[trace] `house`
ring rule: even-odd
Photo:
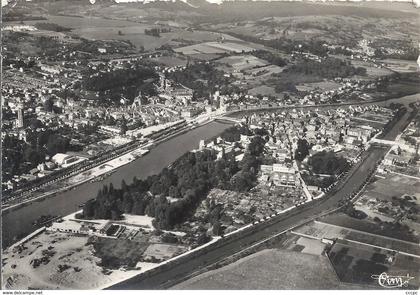
[[[299,183],[296,171],[293,167],[287,167],[282,164],[276,164],[270,165],[261,165],[260,168],[262,175],[260,179],[265,182],[271,182],[277,186],[297,186]]]
[[[286,185],[289,186],[296,186],[298,183],[298,179],[296,175],[296,172],[294,168],[289,168],[282,166],[280,167],[275,169],[272,174],[271,177],[275,185],[280,186]],[[273,166],[276,165],[275,163]]]
[[[262,165],[260,166],[260,170],[263,174],[267,173],[269,173],[273,172],[273,166],[271,165]]]
[[[186,119],[190,119],[197,115],[201,112],[201,110],[192,108],[190,108],[186,110],[181,112],[181,116]]]
[[[277,158],[280,163],[284,163],[287,158],[289,157],[289,153],[288,150],[284,149],[279,149],[276,154],[277,156]]]
[[[32,169],[28,172],[32,175],[34,175],[38,173],[40,171],[36,168]]]
[[[179,83],[172,91],[172,95],[175,99],[185,101],[191,101],[191,100],[193,96],[193,90],[180,84]]]
[[[62,70],[63,69],[59,66],[49,65],[41,65],[41,67],[40,67],[42,71],[52,74],[59,74]]]
[[[83,158],[66,154],[60,153],[58,153],[52,157],[52,161],[56,164],[64,167],[72,165],[85,160],[87,159]]]
[[[385,158],[384,161],[384,165],[389,166],[397,166],[404,167],[408,165],[410,160],[408,157],[404,157],[402,156],[389,153]]]

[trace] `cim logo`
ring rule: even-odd
[[[388,275],[388,274],[384,272],[379,275],[372,275],[371,277],[376,280],[377,280],[379,285],[386,288],[395,288],[408,287],[408,284],[410,280],[414,279],[414,277],[410,277],[408,273],[406,276],[396,276]]]

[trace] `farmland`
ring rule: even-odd
[[[152,50],[166,44],[175,44],[210,42],[209,47],[214,42],[222,38],[228,41],[237,41],[239,40],[226,34],[203,31],[186,31],[182,25],[171,22],[166,25],[161,24],[157,25],[145,22],[141,22],[128,18],[125,19],[121,17],[112,19],[103,15],[85,15],[77,14],[75,15],[45,15],[46,20],[26,21],[25,24],[32,25],[45,22],[52,23],[71,29],[70,35],[95,40],[128,40],[138,48],[143,48],[146,50]],[[167,33],[162,33],[160,37],[149,36],[145,34],[145,30],[161,26],[164,27],[171,27],[171,31]],[[231,50],[243,50],[248,51],[248,47],[241,45],[234,45],[221,46],[220,52],[225,52]],[[210,49],[204,50],[207,53]]]
[[[350,286],[343,286],[337,279],[326,257],[318,256],[286,250],[274,249],[267,249],[244,258],[234,263],[217,270],[211,271],[182,283],[174,287],[174,289],[202,289],[206,290],[225,289],[291,289],[297,288],[302,289],[344,289]],[[293,272],[289,271],[294,268]]]
[[[338,89],[341,85],[335,82],[326,80],[327,81],[308,83],[303,83],[296,86],[296,88],[300,91],[312,91],[316,89],[318,89],[322,91],[328,91]]]
[[[386,68],[381,67],[377,66],[371,62],[367,62],[359,60],[351,60],[351,64],[356,67],[362,67],[366,68],[367,72],[366,73],[367,75],[370,79],[389,75],[393,73],[392,71]]]
[[[403,241],[393,239],[370,234],[367,232],[362,232],[352,228],[339,226],[335,224],[319,221],[315,221],[298,228],[293,231],[299,235],[309,236],[315,239],[321,239],[325,238],[329,239],[336,238],[346,240],[350,240],[375,246],[380,246],[392,249],[398,249],[407,253],[416,255],[420,255],[420,248],[414,243]]]
[[[418,237],[420,225],[419,222],[420,214],[418,213],[420,201],[420,193],[419,180],[402,175],[389,174],[382,178],[377,180],[368,186],[364,194],[355,204],[355,208],[367,214],[367,218],[359,223],[370,221],[382,224],[382,222],[398,222],[408,227],[406,230],[413,231],[412,235]]]
[[[225,57],[218,60],[218,63],[227,65],[227,67],[219,67],[222,68],[228,72],[231,70],[231,72],[245,71],[251,69],[255,67],[260,67],[268,65],[268,63],[263,60],[251,55],[232,55],[234,56]]]
[[[411,15],[407,18],[393,18],[389,19],[383,18],[379,19],[370,17],[366,17],[362,18],[354,16],[322,15],[298,16],[276,16],[255,21],[243,21],[240,26],[233,26],[229,23],[224,25],[218,25],[214,27],[219,30],[245,36],[255,36],[263,40],[272,40],[286,37],[289,39],[297,41],[303,41],[315,38],[326,42],[346,44],[352,44],[355,37],[360,38],[373,39],[381,37],[391,39],[409,39],[413,36],[419,36],[419,31],[415,29],[418,25],[418,17]]]
[[[400,60],[392,59],[385,59],[387,60],[382,60],[382,61],[386,66],[390,70],[403,73],[416,71],[418,67],[415,61]]]
[[[183,53],[185,55],[190,55],[194,56],[196,54],[215,54],[234,53],[249,52],[261,47],[261,46],[248,43],[244,42],[239,42],[229,41],[227,42],[206,42],[188,46],[182,47],[175,49],[175,52]]]
[[[145,24],[140,24],[122,20],[113,20],[96,17],[57,16],[48,15],[46,21],[28,21],[27,24],[34,24],[40,22],[48,22],[57,24],[66,28],[70,28],[71,30],[70,35],[96,40],[128,40],[134,44],[138,49],[142,46],[146,49],[153,49],[162,45],[169,41],[168,39],[149,36],[144,34],[144,29],[150,29],[152,26]]]
[[[374,221],[370,221],[366,219],[362,220],[361,219],[353,218],[343,213],[338,213],[326,217],[321,220],[326,223],[332,224],[346,228],[373,234],[382,235],[388,237],[411,242],[417,243],[419,239],[418,235],[408,228],[401,226],[397,227],[392,225],[382,226]]]
[[[371,284],[377,287],[377,283],[372,276],[381,274],[383,272],[388,272],[394,275],[402,275],[407,276],[407,270],[414,279],[409,282],[408,288],[413,289],[418,288],[420,281],[418,275],[420,267],[420,259],[399,254],[395,252],[345,241],[338,240],[333,246],[328,255],[340,280],[349,283]],[[411,265],[409,270],[407,265]],[[403,268],[400,267],[404,264]]]

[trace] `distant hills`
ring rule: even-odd
[[[239,1],[245,2],[250,0],[110,0],[119,3],[145,3],[145,4],[153,2],[175,2],[179,1],[195,6],[199,6],[207,4],[205,3],[217,4],[221,4],[225,2],[241,2]],[[277,1],[282,2],[323,2],[321,3],[330,2],[355,2],[359,3],[365,0],[251,0],[254,1],[260,1],[273,2]],[[370,2],[398,2],[413,3],[416,7],[420,7],[420,0],[366,0]]]
[[[127,3],[141,3],[145,4],[153,2],[183,2],[187,4],[191,5],[195,7],[199,7],[208,4],[206,3],[215,4],[221,4],[225,2],[245,2],[250,0],[86,0],[92,3],[99,2],[104,2]],[[324,3],[329,2],[355,2],[359,3],[365,0],[251,0],[253,1],[261,1],[272,2],[276,1],[283,2],[320,2]],[[413,3],[416,7],[420,7],[420,0],[368,0],[366,1],[373,2],[396,2]],[[16,4],[16,2],[22,1],[23,2],[29,0],[1,0],[2,7],[7,5],[11,5]],[[35,2],[37,0],[30,0]]]

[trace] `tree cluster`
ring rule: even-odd
[[[6,134],[3,140],[2,147],[3,157],[2,161],[3,169],[3,180],[8,180],[14,175],[20,175],[27,172],[31,169],[36,167],[39,164],[45,161],[46,155],[52,156],[57,153],[69,151],[70,145],[70,140],[50,130],[39,132],[28,130],[27,135],[27,142]]]
[[[240,89],[236,86],[231,84],[231,79],[224,76],[224,72],[217,70],[214,65],[209,63],[196,62],[192,64],[189,64],[185,70],[181,71],[176,71],[168,74],[168,78],[173,80],[194,90],[193,94],[194,98],[207,98],[217,90],[224,94],[240,93]]]
[[[297,149],[296,147],[294,158],[299,161],[303,161],[309,154],[309,150],[312,148],[306,139],[298,139],[297,145]]]
[[[93,91],[103,91],[112,89],[125,87],[133,85],[140,85],[144,84],[145,80],[152,78],[154,79],[157,77],[155,71],[151,67],[147,67],[139,65],[135,68],[119,69],[109,72],[101,72],[97,75],[92,75],[83,80],[83,86],[86,90]]]
[[[170,229],[186,220],[193,215],[197,207],[206,196],[209,190],[216,187],[241,191],[249,190],[254,184],[264,148],[265,142],[260,136],[256,136],[250,143],[240,169],[233,154],[225,155],[220,159],[216,161],[216,152],[212,150],[205,150],[193,153],[189,151],[173,163],[170,168],[163,169],[161,173],[149,177],[145,180],[134,179],[132,184],[128,185],[123,181],[120,189],[106,186],[98,192],[97,198],[88,202],[83,207],[83,218],[108,219],[119,219],[122,213],[128,213],[140,215],[147,215],[153,217],[156,228],[165,229]]]
[[[156,37],[160,37],[160,33],[164,33],[172,31],[168,28],[152,28],[150,29],[145,29],[144,32],[147,35]]]
[[[70,28],[64,27],[60,25],[53,23],[37,23],[36,22],[35,27],[40,30],[45,30],[59,32],[67,32],[71,30]]]
[[[348,166],[348,162],[345,158],[337,156],[334,152],[328,151],[330,152],[323,151],[318,153],[317,153],[312,156],[308,159],[308,163],[311,167],[313,172],[317,174],[321,174],[334,175],[339,174],[345,170]]]
[[[250,129],[245,125],[242,125],[238,126],[233,126],[227,129],[221,134],[221,138],[226,141],[229,142],[236,142],[240,140],[241,135],[252,135],[252,133]]]
[[[277,54],[273,53],[269,51],[263,50],[255,50],[257,51],[253,51],[252,54],[253,55],[261,59],[265,60],[274,65],[276,65],[282,67],[286,65],[287,63],[288,62]]]
[[[306,74],[307,75],[313,75],[325,78],[347,77],[355,75],[366,75],[366,69],[362,67],[353,67],[350,63],[337,58],[328,57],[320,62],[315,61],[311,60],[302,60],[285,70],[285,72]]]

